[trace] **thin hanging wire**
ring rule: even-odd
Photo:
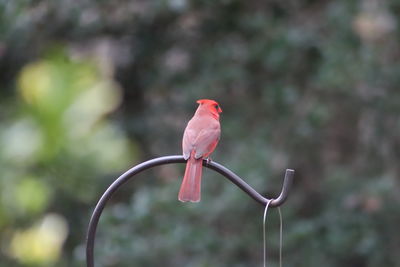
[[[263,219],[263,267],[266,267],[266,253],[267,255],[266,248],[266,217],[269,205],[271,201],[272,200],[269,200],[266,205],[265,207]],[[280,244],[279,245],[279,267],[282,267],[282,257],[283,237],[283,223],[281,211],[279,206],[278,208],[279,218],[280,222],[280,226],[279,235],[280,235],[279,240]]]
[[[278,207],[278,210],[280,222],[280,239],[279,243],[280,241],[279,250],[279,267],[282,267],[282,255],[283,239],[283,223],[281,211],[280,207]]]
[[[263,267],[266,267],[266,217],[269,205],[272,200],[268,200],[265,207],[263,219]]]

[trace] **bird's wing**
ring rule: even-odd
[[[182,143],[183,155],[185,160],[187,160],[189,158],[194,147],[194,143],[196,139],[196,132],[195,130],[190,128],[191,127],[187,127],[184,132]]]
[[[216,146],[219,140],[220,136],[220,129],[218,128],[215,128],[211,129],[204,129],[200,132],[195,141],[195,158],[197,159],[201,157],[206,157],[212,153]]]
[[[206,157],[213,152],[219,140],[220,136],[220,126],[219,122],[212,118],[194,118],[190,120],[185,130],[182,143],[183,155],[186,160],[190,157],[192,151],[195,150],[195,158]]]

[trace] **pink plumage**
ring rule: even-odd
[[[189,201],[192,202],[199,202],[201,197],[202,162],[204,158],[208,158],[217,145],[220,138],[220,131],[219,115],[222,111],[219,105],[216,101],[207,99],[203,99],[196,101],[199,105],[192,119],[188,123],[184,132],[182,144],[183,151],[183,155],[187,162],[184,176],[179,193],[178,199],[183,202]]]

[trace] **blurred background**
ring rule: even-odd
[[[294,188],[282,209],[284,221],[284,266],[365,267],[400,266],[400,196],[399,192],[400,126],[400,2],[395,0],[322,0],[252,1],[230,0],[123,0],[103,1],[0,0],[0,266],[85,266],[85,234],[90,215],[100,196],[112,181],[130,167],[150,158],[181,153],[181,140],[184,128],[196,109],[199,97],[218,100],[222,107],[222,139],[212,158],[231,169],[264,195],[272,197],[279,193],[285,168],[296,169]],[[262,207],[220,176],[209,170],[204,170],[202,202],[196,205],[177,202],[177,196],[184,169],[183,164],[157,167],[125,185],[111,200],[100,221],[95,251],[96,266],[260,266],[262,262]],[[268,260],[269,266],[278,266],[279,222],[276,210],[271,210],[267,222]]]

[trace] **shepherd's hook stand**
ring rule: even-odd
[[[156,166],[175,163],[186,163],[186,160],[180,155],[176,155],[172,156],[166,156],[148,160],[133,167],[116,179],[108,188],[97,203],[90,220],[88,230],[87,236],[86,255],[87,267],[94,267],[94,244],[97,226],[103,210],[107,202],[117,190],[122,185],[137,174],[143,171]],[[234,173],[222,165],[212,161],[203,160],[203,166],[211,169],[221,174],[241,189],[256,201],[264,206],[271,200],[262,196],[255,190]],[[272,199],[269,205],[271,207],[277,207],[282,205],[286,201],[292,182],[294,174],[294,170],[290,169],[286,169],[283,185],[280,195],[276,199]]]

